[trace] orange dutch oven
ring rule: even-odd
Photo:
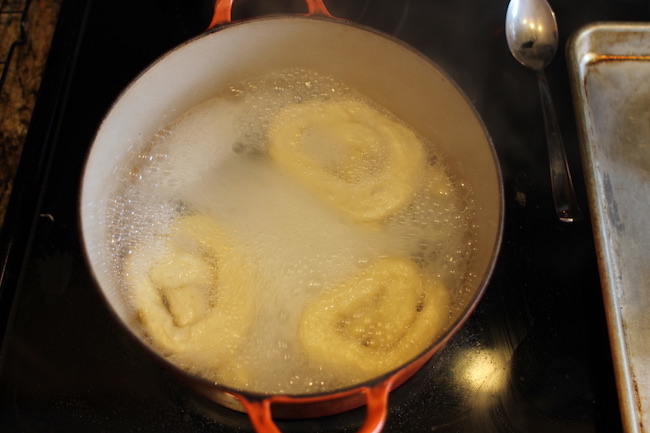
[[[386,420],[389,392],[412,376],[454,335],[475,308],[490,278],[499,249],[503,220],[503,197],[500,171],[493,145],[479,116],[461,90],[434,62],[399,40],[370,28],[332,17],[321,0],[307,0],[307,15],[274,15],[237,22],[231,20],[232,0],[217,0],[209,31],[166,53],[139,76],[124,90],[105,117],[96,135],[86,163],[81,193],[81,216],[83,237],[88,260],[99,287],[115,317],[148,351],[195,391],[224,406],[247,412],[257,432],[279,432],[272,418],[313,417],[337,413],[365,405],[368,413],[360,433],[380,432]],[[419,353],[399,366],[361,383],[325,392],[302,394],[267,394],[220,385],[180,369],[151,347],[121,287],[119,270],[115,266],[115,249],[110,246],[112,225],[109,216],[126,167],[134,167],[134,156],[146,140],[181,114],[220,92],[231,83],[253,78],[270,71],[297,67],[311,69],[335,77],[387,109],[444,152],[450,165],[472,189],[476,212],[474,224],[474,253],[466,271],[474,277],[465,289],[453,294],[449,323],[444,333]]]

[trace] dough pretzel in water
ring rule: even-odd
[[[282,109],[271,121],[268,132],[269,146],[268,150],[271,158],[317,193],[322,198],[359,220],[368,222],[379,221],[408,204],[421,181],[426,165],[426,158],[423,145],[414,132],[364,102],[353,100],[335,100],[323,101],[316,100],[290,105]]]
[[[447,322],[449,310],[449,294],[442,285],[422,276],[418,265],[410,260],[394,257],[380,259],[368,265],[354,277],[335,288],[323,293],[308,305],[303,312],[299,328],[300,341],[307,355],[316,363],[334,365],[340,370],[356,376],[358,380],[367,380],[396,368],[415,357],[429,346],[442,332]]]
[[[245,263],[235,254],[228,238],[212,217],[204,215],[182,216],[173,222],[168,235],[144,244],[130,254],[125,263],[124,278],[132,290],[132,299],[137,315],[153,345],[185,368],[207,370],[209,375],[224,362],[232,357],[243,341],[253,315],[250,296],[245,293],[250,288],[249,272]]]

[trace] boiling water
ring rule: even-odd
[[[267,130],[274,116],[284,107],[297,102],[358,99],[370,103],[352,89],[330,77],[303,70],[277,71],[258,79],[234,84],[222,93],[195,107],[162,130],[143,147],[114,199],[111,242],[118,262],[142,245],[166,235],[173,220],[181,215],[200,214],[210,215],[229,236],[239,255],[246,257],[255,270],[252,313],[246,339],[228,366],[216,371],[209,366],[183,364],[189,369],[219,383],[266,393],[299,393],[320,391],[349,385],[347,377],[309,361],[301,352],[296,332],[303,307],[325,290],[355,275],[364,265],[381,257],[398,256],[411,258],[452,291],[463,290],[471,278],[465,268],[473,252],[471,192],[449,172],[444,156],[430,143],[425,142],[429,169],[435,179],[436,190],[418,189],[407,206],[377,223],[360,223],[327,202],[272,161],[267,154]],[[243,373],[246,377],[245,385],[230,379]],[[127,297],[131,289],[125,284]]]

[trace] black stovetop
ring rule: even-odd
[[[618,432],[622,430],[603,308],[597,264],[589,219],[569,225],[557,221],[552,206],[543,126],[535,76],[512,59],[505,40],[504,23],[507,0],[325,0],[332,14],[388,32],[412,45],[443,67],[474,103],[493,139],[503,169],[506,212],[503,245],[494,275],[483,299],[460,333],[412,379],[391,394],[386,432],[476,432],[551,433]],[[210,0],[65,0],[1,238],[0,252],[4,253],[0,297],[0,324],[4,329],[0,359],[0,432],[206,432],[251,432],[246,416],[195,398],[114,322],[97,289],[86,264],[80,242],[77,207],[82,166],[97,126],[119,92],[146,66],[165,51],[203,31],[209,22],[212,4]],[[578,27],[599,20],[650,20],[647,1],[586,0],[554,0],[563,45]],[[566,63],[563,46],[547,71],[582,206],[587,209]],[[365,412],[361,409],[330,417],[299,421],[278,421],[285,432],[354,432],[360,426]],[[235,19],[274,12],[303,11],[299,0],[241,0],[235,3]]]

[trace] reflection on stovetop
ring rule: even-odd
[[[332,14],[391,33],[435,60],[463,89],[479,111],[494,142],[503,169],[506,212],[503,246],[492,280],[482,301],[461,331],[413,378],[392,392],[385,432],[621,432],[590,222],[564,226],[555,219],[550,192],[543,127],[534,76],[511,58],[502,30],[507,1],[463,0],[326,0]],[[49,431],[212,431],[219,432],[252,431],[246,416],[203,400],[189,392],[117,325],[101,299],[84,260],[77,225],[77,199],[84,158],[98,124],[115,97],[144,67],[165,51],[199,33],[208,25],[211,1],[147,0],[136,2],[66,0],[29,138],[24,164],[48,181],[31,187],[22,199],[34,203],[23,224],[9,237],[12,247],[2,288],[3,311],[12,311],[0,355],[0,431]],[[594,20],[648,20],[647,2],[572,0],[554,3],[564,44],[572,30]],[[586,209],[566,66],[561,48],[548,73],[579,194]],[[324,418],[277,422],[283,432],[354,432],[362,424],[365,411],[360,409]],[[299,0],[239,0],[232,14],[237,18],[305,9]]]

